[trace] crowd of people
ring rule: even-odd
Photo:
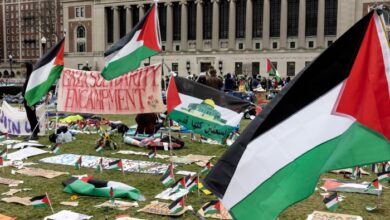
[[[218,75],[216,70],[212,65],[207,72],[203,72],[198,75],[194,74],[190,74],[186,78],[197,82],[214,88],[218,90],[222,90],[226,92],[231,91],[238,91],[242,92],[253,91],[260,88],[267,91],[275,90],[283,87],[289,83],[291,79],[290,77],[277,79],[276,77],[266,77],[259,74],[253,74],[252,76],[244,75],[239,75],[228,73],[224,76]],[[165,75],[164,83],[166,88],[168,87],[169,77]]]

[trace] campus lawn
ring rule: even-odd
[[[145,213],[137,212],[138,208],[131,208],[125,211],[114,210],[110,209],[98,209],[93,206],[103,203],[109,199],[95,197],[83,196],[78,196],[79,207],[74,207],[59,205],[63,201],[70,201],[72,195],[63,192],[62,182],[71,176],[65,175],[51,179],[47,179],[39,177],[29,177],[19,174],[12,175],[11,170],[16,168],[7,167],[0,171],[0,176],[25,181],[16,188],[32,188],[32,191],[27,191],[15,194],[15,196],[23,197],[27,196],[31,197],[41,195],[47,192],[53,204],[53,207],[56,212],[62,210],[70,210],[95,217],[92,219],[112,219],[116,216],[124,214],[128,214],[133,217],[144,219],[168,219],[170,218]],[[140,189],[147,200],[143,202],[139,202],[140,207],[142,207],[154,200],[154,196],[164,189],[163,185],[159,182],[160,176],[148,174],[128,173],[123,174],[119,171],[104,171],[102,174],[96,173],[94,169],[83,168],[76,170],[71,166],[56,165],[40,163],[38,160],[53,155],[45,154],[28,159],[27,162],[34,162],[38,163],[35,167],[60,171],[68,172],[73,175],[87,174],[92,175],[97,179],[106,180],[119,181]],[[359,215],[366,219],[386,219],[390,215],[390,211],[386,208],[390,206],[390,197],[386,195],[390,190],[385,187],[383,195],[379,197],[381,206],[377,211],[370,213],[365,210],[365,205],[371,203],[375,203],[379,200],[377,196],[352,193],[339,193],[346,197],[341,206],[336,212],[341,213]],[[305,219],[313,210],[326,211],[325,207],[322,201],[322,197],[319,193],[323,190],[318,190],[309,198],[287,209],[280,217],[280,219]],[[0,214],[17,217],[17,219],[27,219],[31,220],[40,219],[51,214],[50,208],[35,208],[14,204],[9,204],[2,202],[0,204]],[[71,153],[87,155],[101,155],[94,150],[97,134],[87,135],[84,134],[76,136],[76,140],[61,146],[61,153]],[[191,143],[188,139],[188,135],[184,134],[185,146],[183,149],[174,151],[176,155],[198,154],[205,155],[214,155],[218,156],[211,161],[214,164],[227,148],[224,146],[202,144],[196,141]],[[214,196],[207,196],[203,194],[192,193],[188,195],[186,199],[186,205],[191,205],[196,210],[200,209],[201,205],[215,198]],[[113,151],[103,151],[103,156],[108,157],[117,157],[126,159],[149,160],[146,156],[123,155],[121,154],[112,155]],[[106,117],[111,120],[120,120],[129,125],[134,124],[134,116],[125,116],[111,115]],[[149,150],[127,145],[123,143],[121,138],[117,135],[115,138],[120,145],[120,149],[149,152]],[[193,164],[191,165],[179,165],[178,170],[198,171],[203,168]],[[186,212],[180,219],[199,219],[192,212]],[[342,175],[330,174],[324,174],[321,178],[333,178],[342,179]],[[47,137],[39,138],[39,142],[43,144],[50,144]],[[4,185],[0,185],[0,193],[6,192],[10,189]],[[241,124],[241,128],[246,127],[250,121],[244,119]],[[373,174],[368,177],[366,175],[363,180],[370,181],[375,178]],[[156,159],[157,162],[167,163],[167,160]],[[323,181],[319,180],[317,187],[322,186]],[[166,154],[168,152],[160,151],[157,153]],[[7,196],[0,196],[2,198]],[[168,201],[159,200],[163,202]]]

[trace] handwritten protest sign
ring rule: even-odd
[[[364,219],[360,216],[351,215],[335,213],[324,212],[318,211],[314,211],[313,213],[308,216],[307,220],[362,220]]]
[[[13,135],[31,135],[31,130],[30,125],[25,111],[18,108],[15,108],[9,105],[7,102],[3,101],[1,110],[0,115],[0,132],[7,133]],[[38,106],[36,110],[37,118],[39,118],[39,125],[40,131],[39,135],[45,135],[45,105],[40,105],[42,106]]]
[[[58,110],[61,111],[82,113],[105,114],[132,114],[156,112],[163,112],[164,108],[161,91],[161,65],[154,65],[141,68],[110,81],[107,81],[102,78],[100,72],[94,71],[85,71],[65,68],[62,72],[59,84],[58,101]]]

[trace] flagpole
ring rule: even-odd
[[[47,191],[45,194],[49,202],[49,205],[53,214],[54,214],[54,211],[49,197],[47,193]]]

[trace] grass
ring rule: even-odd
[[[114,219],[115,215],[128,214],[133,217],[144,219],[168,219],[170,218],[160,216],[137,212],[138,208],[131,208],[125,211],[121,211],[109,209],[97,209],[94,206],[102,203],[108,199],[85,196],[79,196],[77,200],[79,203],[79,207],[72,207],[60,205],[61,201],[70,201],[71,194],[63,192],[62,182],[70,177],[65,175],[51,179],[47,179],[39,177],[28,177],[20,174],[12,175],[11,170],[16,168],[6,167],[3,172],[0,169],[0,176],[25,181],[16,188],[32,188],[32,191],[28,191],[15,194],[15,196],[23,197],[27,196],[31,197],[48,193],[51,199],[55,211],[66,210],[70,210],[95,217],[92,219]],[[38,160],[52,155],[45,154],[28,159],[29,162],[34,162],[38,163],[35,167],[59,171],[68,172],[73,175],[87,174],[94,175],[96,179],[117,181],[125,183],[139,189],[146,198],[146,202],[139,202],[140,208],[154,200],[154,196],[165,189],[159,180],[160,176],[147,174],[127,173],[124,175],[119,171],[106,171],[101,174],[92,169],[83,168],[79,171],[70,166],[65,166],[40,163],[39,164]],[[380,198],[382,206],[378,211],[370,213],[365,210],[365,205],[371,203],[376,203],[377,196],[352,193],[340,193],[346,197],[337,211],[339,213],[359,215],[366,219],[387,219],[390,215],[390,211],[385,208],[390,206],[390,200],[386,195],[388,189],[384,189],[384,193]],[[280,217],[280,219],[306,219],[307,215],[311,213],[315,210],[322,211],[326,211],[318,190],[307,199],[294,205],[286,210]],[[40,219],[51,214],[49,207],[45,209],[0,202],[0,214],[17,217],[17,219]],[[71,153],[87,155],[100,155],[94,151],[97,134],[87,135],[76,135],[76,140],[61,146],[61,153]],[[214,164],[227,148],[225,146],[202,144],[198,142],[191,142],[184,136],[186,146],[182,149],[173,152],[177,155],[183,156],[188,154],[215,155],[218,157],[211,161]],[[201,205],[215,198],[214,196],[198,195],[195,193],[186,197],[186,205],[192,205],[195,210],[199,209]],[[103,152],[103,156],[108,157],[118,157],[126,159],[149,160],[144,156],[124,155],[120,154],[112,155],[112,151],[107,150]],[[134,117],[130,116],[111,115],[107,117],[111,120],[120,120],[129,125],[134,124]],[[148,152],[149,150],[123,144],[119,137],[116,138],[120,144],[120,149]],[[202,168],[192,164],[190,165],[179,165],[178,170],[198,171]],[[191,212],[187,212],[178,219],[198,219]],[[331,178],[342,179],[342,175],[330,174],[324,174],[321,178]],[[47,137],[39,138],[39,142],[43,144],[50,144]],[[10,189],[4,185],[0,185],[0,193],[6,192]],[[244,119],[241,124],[242,128],[246,127],[249,121]],[[364,180],[369,181],[375,178],[371,175],[370,177],[364,177]],[[156,159],[157,162],[167,163],[167,160]],[[323,181],[319,180],[317,188],[321,186]]]

